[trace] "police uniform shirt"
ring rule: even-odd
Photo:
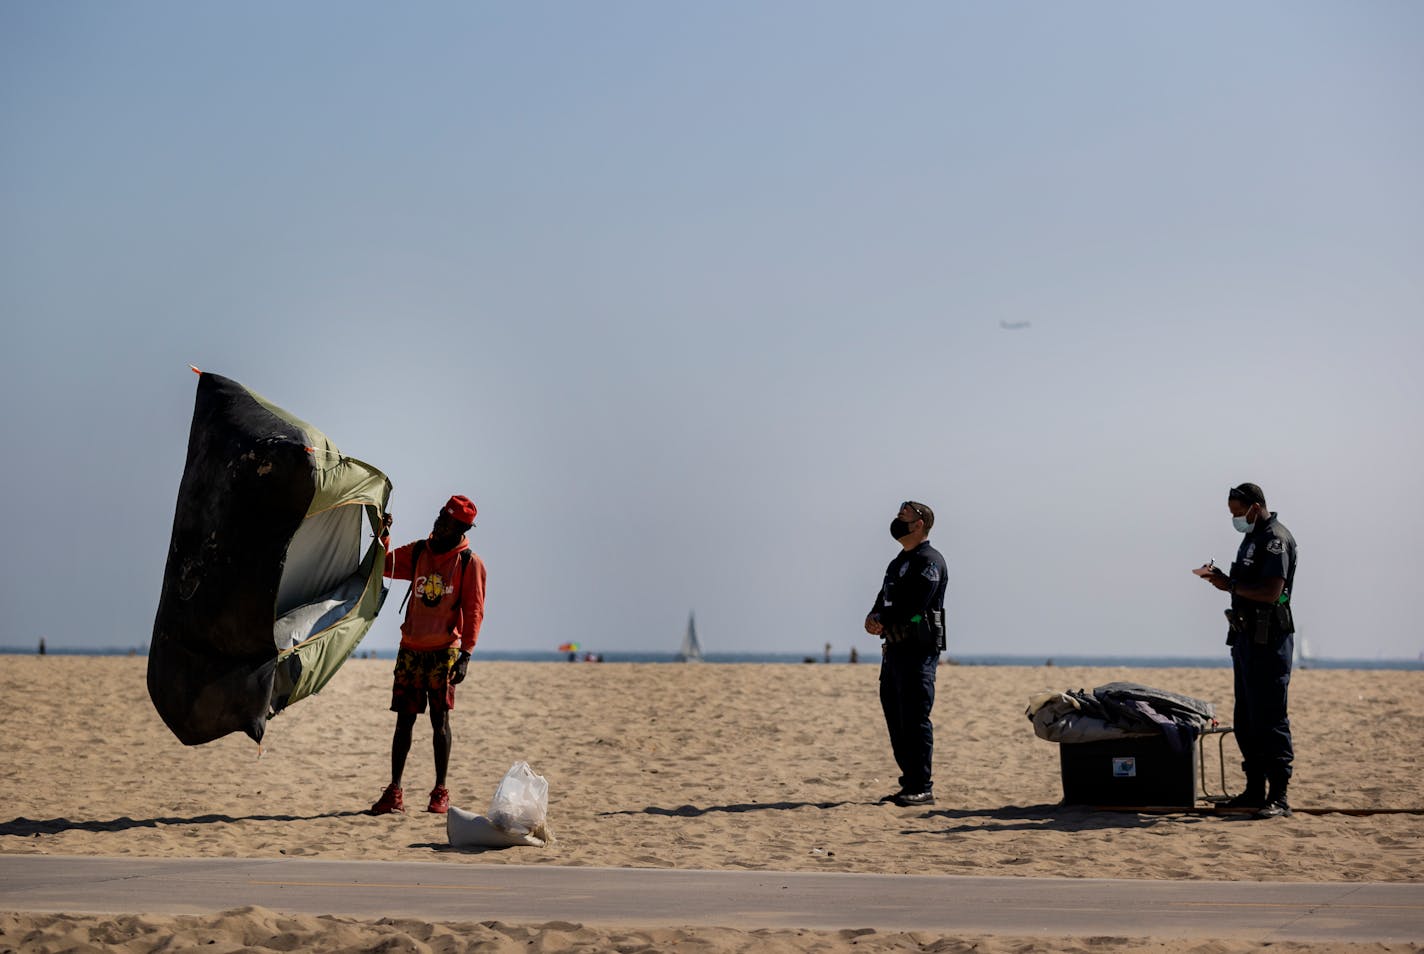
[[[1277,514],[1273,511],[1268,517],[1258,520],[1250,532],[1245,534],[1230,572],[1230,579],[1237,584],[1255,585],[1271,579],[1279,578],[1286,581],[1283,595],[1288,601],[1296,565],[1296,543],[1290,531],[1277,520]],[[1232,593],[1232,610],[1243,610],[1263,606],[1261,602],[1244,598]]]
[[[882,624],[890,626],[908,625],[913,617],[935,609],[942,609],[947,585],[947,565],[942,555],[926,540],[910,551],[903,550],[892,559],[887,567],[883,585],[872,610],[872,615],[877,614]]]

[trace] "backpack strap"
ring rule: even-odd
[[[459,587],[457,591],[459,601],[463,602],[463,592],[465,572],[472,561],[473,555],[473,551],[468,548],[459,552],[459,563],[460,567],[459,576]],[[463,628],[464,624],[463,609],[459,602],[456,603],[459,614],[459,624]]]
[[[426,542],[423,538],[413,543],[411,549],[411,578],[409,587],[400,605],[398,612],[403,613],[407,603],[413,590],[413,586],[419,559],[423,552]]]

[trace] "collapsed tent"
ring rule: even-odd
[[[342,454],[320,431],[228,378],[200,371],[185,468],[178,494],[172,536],[148,660],[148,691],[159,714],[183,744],[198,745],[240,730],[260,743],[268,719],[323,687],[360,642],[383,604],[385,551],[376,535],[362,553],[363,527],[379,528],[392,485],[378,469]]]
[[[1181,694],[1128,682],[1112,682],[1089,691],[1081,690],[1060,693],[1046,690],[1031,697],[1026,713],[1038,737],[1051,742],[1078,743],[1137,737],[1165,736],[1172,748],[1179,751],[1193,744],[1200,733],[1214,722],[1213,703]]]

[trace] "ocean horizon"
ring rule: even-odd
[[[1038,655],[1034,654],[980,654],[947,652],[942,656],[946,665],[982,666],[1169,668],[1229,668],[1232,662],[1225,652],[1218,656],[1144,656],[1077,654]],[[1372,659],[1324,658],[1312,657],[1296,663],[1297,669],[1424,670],[1424,659],[1378,658]],[[705,652],[704,662],[716,664],[828,664],[823,653]],[[570,653],[557,651],[477,649],[472,661],[527,662],[569,662]],[[598,661],[609,663],[678,663],[675,652],[624,650],[595,653]],[[47,646],[45,654],[63,656],[147,656],[147,647],[113,647],[99,648]],[[395,659],[395,648],[367,649],[358,646],[352,658]],[[0,655],[38,655],[36,647],[0,646]],[[859,664],[874,664],[878,661],[872,649],[859,655]],[[832,655],[828,663],[840,665],[851,664],[844,651]],[[588,654],[580,649],[571,661],[585,662]]]

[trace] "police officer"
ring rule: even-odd
[[[1217,589],[1231,593],[1227,642],[1231,647],[1234,675],[1235,704],[1234,711],[1235,735],[1242,754],[1246,785],[1244,791],[1227,803],[1229,807],[1256,809],[1258,819],[1291,815],[1286,792],[1292,774],[1293,748],[1286,705],[1294,645],[1291,602],[1293,579],[1297,564],[1297,545],[1291,533],[1267,507],[1263,491],[1255,483],[1243,483],[1229,490],[1228,505],[1235,529],[1245,535],[1228,575],[1212,565],[1202,568],[1202,576]]]
[[[905,807],[934,804],[932,773],[933,729],[931,718],[939,656],[944,648],[943,604],[947,583],[947,568],[944,558],[927,540],[935,515],[929,506],[913,501],[905,501],[889,530],[902,549],[888,565],[881,589],[864,625],[867,632],[883,638],[880,697],[895,760],[900,769],[899,790],[880,800]]]

